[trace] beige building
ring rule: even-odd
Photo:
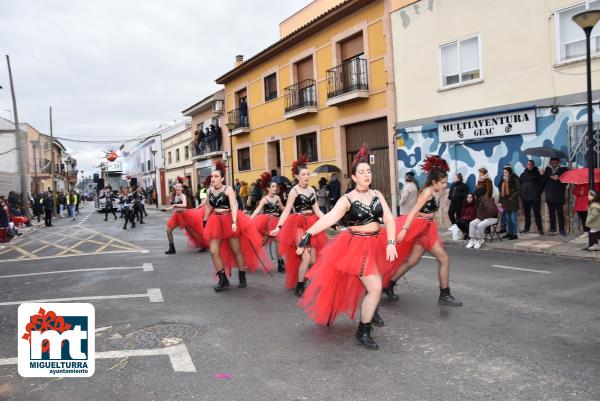
[[[587,2],[574,0],[477,0],[422,0],[398,9],[391,14],[393,43],[397,130],[398,177],[403,177],[406,171],[414,169],[420,181],[425,180],[419,166],[426,154],[438,154],[449,161],[453,173],[461,171],[472,191],[475,186],[477,168],[486,167],[497,185],[505,163],[511,165],[517,174],[521,174],[529,158],[524,151],[530,147],[549,146],[560,149],[570,157],[562,162],[582,167],[586,148],[583,138],[587,116],[585,108],[586,94],[585,37],[583,30],[571,20],[572,16],[584,10]],[[592,32],[594,112],[598,118],[597,100],[600,93],[600,61],[600,28]],[[600,8],[600,1],[587,1],[590,8]],[[537,157],[532,157],[538,166],[548,161]]]
[[[193,162],[194,192],[198,183],[203,183],[207,176],[209,176],[213,167],[219,159],[227,162],[230,151],[230,144],[224,136],[222,128],[223,124],[224,100],[224,90],[219,90],[181,112],[185,116],[191,118],[191,125],[193,132],[193,139],[191,143],[191,159]]]
[[[74,188],[77,182],[77,176],[78,172],[76,159],[68,154],[63,144],[57,139],[53,139],[53,147],[50,146],[51,140],[50,136],[42,133],[34,127],[26,123],[22,125],[27,134],[28,150],[28,165],[30,181],[30,189],[32,193],[47,191],[50,188],[60,191],[66,191],[70,188]],[[54,164],[54,186],[52,186],[51,171],[51,147],[52,149]]]
[[[169,132],[162,135],[162,145],[164,157],[164,179],[166,183],[167,195],[168,193],[168,188],[176,184],[179,177],[185,179],[185,184],[195,188],[196,186],[196,180],[193,166],[192,153],[193,130],[191,123],[191,119],[187,119],[172,127]]]

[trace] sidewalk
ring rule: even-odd
[[[525,234],[519,236],[519,240],[511,240],[503,239],[502,241],[495,239],[491,242],[487,239],[481,249],[498,249],[516,251],[532,252],[549,255],[572,257],[587,259],[600,263],[600,251],[586,251],[582,250],[587,244],[587,237],[573,236],[562,237],[560,236],[541,236],[537,234]],[[462,240],[453,240],[450,231],[446,230],[440,230],[440,236],[448,246],[461,247],[466,247],[467,241]]]

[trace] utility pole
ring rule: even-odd
[[[50,158],[51,162],[50,166],[51,186],[52,191],[55,196],[56,188],[54,181],[55,168],[54,151],[53,135],[52,118],[52,108],[50,105],[49,110],[50,133]]]
[[[27,207],[29,200],[29,185],[27,177],[28,173],[27,146],[26,136],[21,131],[18,118],[16,99],[12,74],[9,55],[6,55],[12,99],[15,130],[15,140],[18,153],[18,161],[20,174],[21,196],[21,203],[24,207],[23,211],[28,218],[30,218],[29,207]]]

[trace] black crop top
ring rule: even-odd
[[[178,204],[182,204],[183,203],[182,198],[183,194],[182,196],[175,196],[173,202],[174,205]]]
[[[419,211],[420,213],[429,214],[434,213],[439,209],[439,205],[436,201],[434,197],[433,197],[425,203]]]
[[[295,199],[293,207],[295,212],[301,212],[308,211],[312,210],[312,206],[314,205],[316,200],[315,198],[315,194],[311,192],[312,193],[308,196],[298,193],[296,189],[297,195]]]
[[[267,199],[265,204],[263,208],[263,214],[278,215],[280,211],[278,202],[277,200],[273,203],[269,202],[268,199]]]
[[[376,196],[373,197],[370,204],[366,205],[357,200],[351,201],[349,197],[345,195],[350,203],[350,207],[342,219],[343,225],[348,226],[359,226],[368,224],[374,222],[383,223],[383,208],[380,199]]]
[[[212,208],[217,209],[230,209],[230,205],[229,198],[225,193],[226,191],[226,187],[223,191],[216,195],[215,196],[211,190],[210,189],[208,195],[209,199],[209,203]]]

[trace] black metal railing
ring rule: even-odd
[[[285,112],[287,113],[306,107],[317,107],[316,90],[316,84],[314,79],[306,79],[284,89],[285,99]]]
[[[208,135],[203,134],[201,138],[197,134],[192,144],[192,157],[222,151],[222,134],[220,129],[214,133],[210,133],[213,135]]]
[[[232,123],[235,125],[233,129],[241,128],[245,127],[245,128],[249,127],[248,111],[247,108],[241,109],[243,108],[238,108],[228,112],[228,123]]]
[[[327,97],[330,98],[358,90],[368,90],[368,81],[367,60],[360,58],[353,58],[327,71]]]

